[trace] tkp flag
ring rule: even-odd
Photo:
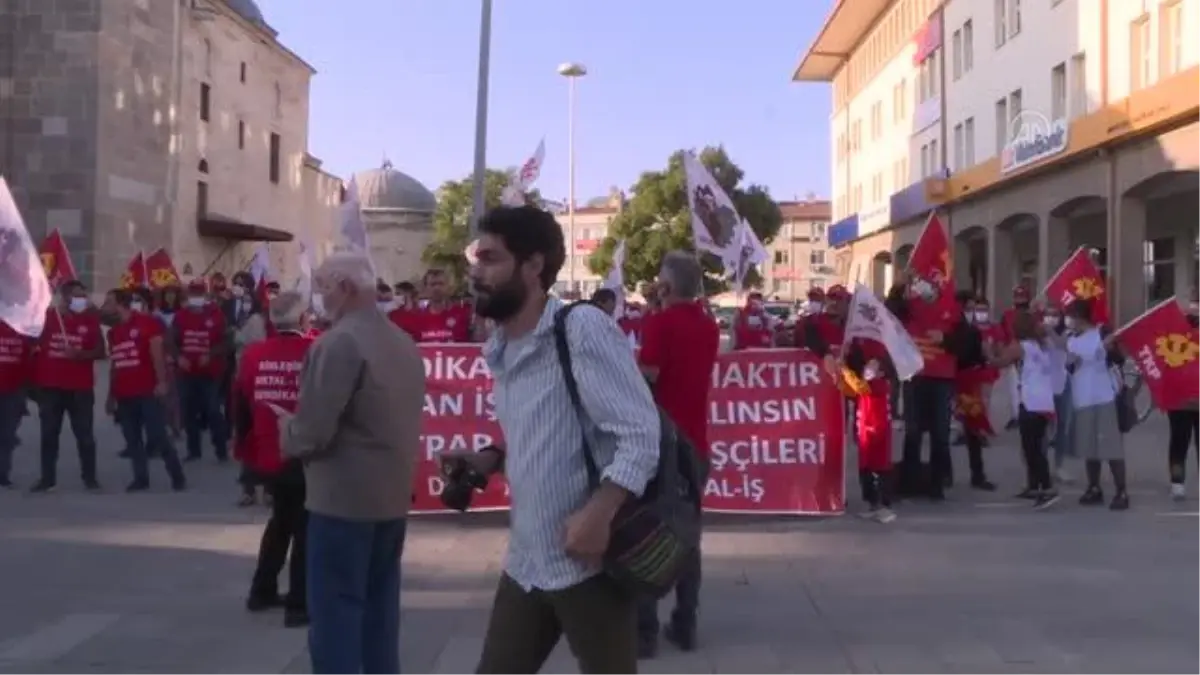
[[[923,368],[923,359],[920,351],[902,324],[866,286],[857,284],[849,307],[844,336],[845,345],[855,338],[873,340],[883,345],[887,350],[900,380],[907,381]]]
[[[545,143],[543,138],[539,143],[533,155],[518,169],[510,175],[509,182],[502,192],[502,203],[507,206],[521,206],[525,204],[525,197],[540,175],[541,169],[544,163],[545,151]]]
[[[1108,297],[1106,284],[1098,268],[1091,258],[1087,247],[1079,247],[1067,260],[1050,279],[1043,290],[1044,297],[1053,305],[1063,308],[1075,300],[1085,300],[1091,304],[1092,320],[1096,325],[1105,325],[1109,323]]]
[[[1155,306],[1114,333],[1113,337],[1125,353],[1131,356],[1139,370],[1154,403],[1161,410],[1175,410],[1196,402],[1200,395],[1200,369],[1196,366],[1200,352],[1197,329],[1193,327],[1175,299],[1171,298]]]
[[[0,176],[0,319],[18,333],[30,337],[40,337],[44,327],[52,293],[38,250],[34,245],[4,178]]]
[[[683,152],[682,159],[686,180],[686,194],[691,217],[691,227],[694,244],[698,250],[706,251],[719,257],[725,264],[727,270],[735,269],[740,253],[738,230],[742,220],[729,197],[695,155],[689,152]]]
[[[64,283],[75,280],[78,278],[68,249],[59,229],[54,229],[44,239],[39,249],[40,258],[47,277],[52,289],[57,289]]]

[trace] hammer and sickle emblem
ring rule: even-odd
[[[1093,278],[1088,277],[1079,279],[1073,282],[1074,289],[1076,297],[1087,300],[1095,298],[1099,296],[1103,293],[1103,287]]]
[[[1177,368],[1195,361],[1200,353],[1200,345],[1190,340],[1186,335],[1176,333],[1157,338],[1155,342],[1155,352],[1168,367]]]
[[[41,262],[47,275],[52,275],[55,270],[56,259],[54,253],[42,253],[40,256]]]
[[[151,285],[158,288],[166,287],[171,285],[177,283],[176,275],[168,269],[161,268],[153,271],[151,275]]]
[[[132,288],[134,284],[133,275],[128,271],[124,272],[120,279],[120,284],[119,284],[121,288]]]

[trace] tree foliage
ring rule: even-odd
[[[468,263],[464,253],[470,241],[470,225],[473,209],[473,174],[461,180],[444,182],[437,190],[437,207],[432,219],[433,231],[432,237],[422,255],[422,261],[427,265],[445,269],[458,284],[465,280]],[[509,171],[488,169],[484,175],[485,203],[489,209],[500,205],[502,192],[509,180]],[[527,202],[535,204],[540,202],[540,195],[534,190],[526,195]]]
[[[594,272],[605,276],[611,268],[613,253],[619,241],[626,241],[624,272],[625,283],[632,289],[638,284],[656,279],[663,256],[670,250],[694,250],[686,191],[686,180],[682,150],[671,155],[665,170],[645,171],[630,190],[631,198],[609,224],[607,235],[587,263]],[[757,184],[741,185],[745,174],[728,156],[723,147],[709,146],[699,154],[700,160],[730,197],[740,215],[745,218],[763,243],[769,243],[779,231],[782,221],[780,210],[766,188]],[[706,253],[702,261],[706,273],[705,288],[707,294],[716,294],[729,289],[720,261]],[[761,286],[761,277],[755,268],[747,276],[747,286]]]

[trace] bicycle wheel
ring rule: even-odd
[[[1138,423],[1144,422],[1154,412],[1155,408],[1148,389],[1144,384],[1140,372],[1131,360],[1127,360],[1122,368],[1122,379],[1125,386],[1132,395]]]

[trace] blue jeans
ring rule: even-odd
[[[182,487],[185,483],[182,467],[168,435],[166,410],[163,402],[158,396],[119,398],[117,416],[130,457],[133,471],[134,483],[149,484],[149,452],[151,448],[162,458],[173,487]]]
[[[399,673],[400,561],[406,530],[406,520],[356,521],[310,513],[308,521],[307,564],[308,608],[310,619],[309,644],[312,672],[318,675],[330,673]]]
[[[1070,381],[1068,381],[1063,393],[1054,397],[1055,417],[1055,433],[1051,443],[1054,449],[1053,458],[1053,467],[1056,469],[1061,467],[1065,457],[1076,457],[1072,427],[1074,408],[1072,398]]]
[[[186,439],[187,457],[198,459],[201,455],[201,435],[204,425],[208,427],[217,459],[227,458],[227,431],[219,400],[220,384],[216,378],[200,375],[180,375],[177,380]]]

